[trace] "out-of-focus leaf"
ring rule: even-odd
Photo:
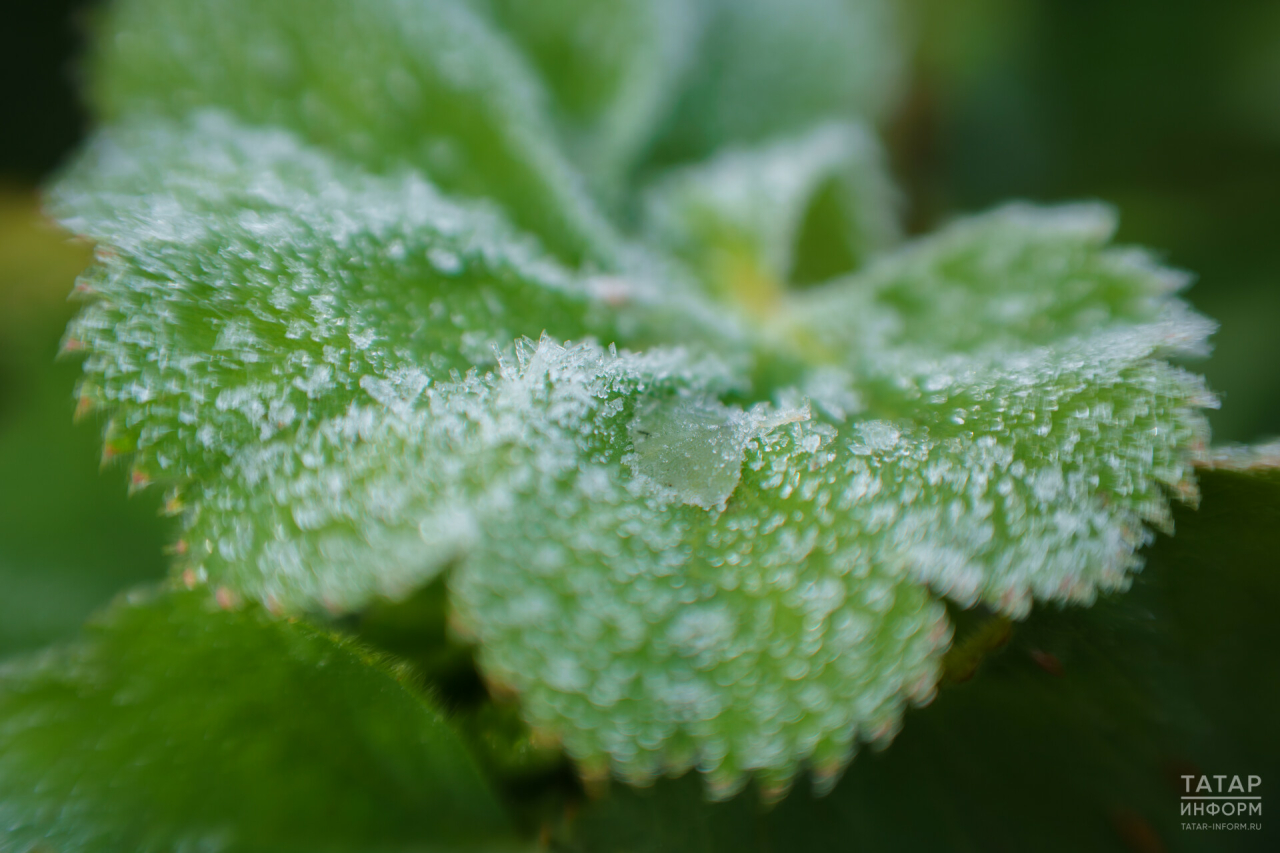
[[[1280,657],[1280,630],[1276,616],[1280,606],[1280,469],[1276,466],[1275,445],[1256,447],[1249,465],[1202,468],[1199,475],[1204,498],[1199,512],[1181,511],[1175,517],[1177,535],[1171,539],[1162,538],[1149,554],[1153,578],[1152,631],[1170,636],[1179,661],[1187,661],[1189,689],[1213,726],[1203,737],[1205,747],[1220,751],[1236,767],[1260,766],[1266,778],[1280,774],[1280,726],[1271,710],[1280,699],[1280,676],[1270,662]],[[1192,756],[1204,772],[1211,772],[1206,760]]]
[[[236,612],[219,609],[205,590],[175,593],[114,605],[78,643],[6,665],[0,672],[0,813],[6,850],[42,843],[63,851],[236,850],[458,850],[503,838],[504,815],[460,742],[434,709],[397,680],[393,671],[357,647],[298,623],[271,620],[257,606]]]
[[[91,79],[94,106],[107,121],[147,112],[178,118],[199,107],[223,107],[247,123],[289,129],[307,141],[381,173],[408,166],[421,170],[450,192],[491,198],[572,264],[585,260],[612,266],[617,260],[617,238],[587,196],[581,179],[560,152],[540,82],[511,45],[460,0],[371,0],[357,3],[340,0],[191,0],[123,0],[112,4],[99,35]]]
[[[821,121],[879,117],[895,101],[903,62],[898,8],[887,0],[699,0],[703,37],[697,47],[697,60],[654,153],[659,163],[703,159],[723,146],[755,142],[774,136],[794,134]]]
[[[547,0],[533,4],[517,0],[474,0],[509,34],[539,71],[552,96],[552,115],[557,119],[573,161],[607,198],[617,202],[631,169],[650,144],[660,122],[670,110],[694,55],[701,20],[696,4],[680,0],[615,0],[605,3],[588,0]]]
[[[170,541],[172,525],[159,518],[159,494],[129,498],[121,471],[100,472],[97,462],[101,451],[99,432],[88,424],[71,424],[77,365],[52,363],[62,322],[59,316],[53,324],[41,324],[46,334],[34,336],[43,345],[2,367],[27,369],[20,387],[8,386],[0,421],[0,597],[0,655],[33,649],[73,634],[88,615],[125,587],[163,577],[167,565],[161,549]]]

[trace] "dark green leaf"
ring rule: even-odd
[[[21,849],[40,842],[62,851],[210,850],[265,851],[454,849],[503,837],[505,817],[454,733],[424,699],[397,680],[394,671],[356,646],[296,622],[273,621],[259,608],[221,610],[205,589],[143,598],[113,606],[79,643],[7,665],[0,673],[0,823],[8,833],[0,847]]]

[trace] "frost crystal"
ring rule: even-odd
[[[635,782],[697,766],[721,796],[736,791],[753,771],[777,793],[807,764],[820,788],[832,783],[860,741],[883,742],[896,732],[905,704],[931,698],[951,630],[937,595],[1021,616],[1037,601],[1081,602],[1127,583],[1149,530],[1170,525],[1169,498],[1195,499],[1192,465],[1203,453],[1210,396],[1199,379],[1163,359],[1202,351],[1211,327],[1173,295],[1184,279],[1137,251],[1110,246],[1114,217],[1102,206],[1004,208],[892,250],[891,193],[871,140],[852,123],[896,64],[867,35],[883,4],[805,0],[779,29],[762,29],[750,3],[618,4],[639,35],[626,52],[563,48],[601,81],[537,76],[558,39],[507,2],[260,4],[123,0],[99,58],[98,106],[110,122],[53,190],[51,207],[68,227],[99,242],[98,262],[77,287],[90,301],[69,332],[70,349],[87,349],[81,408],[107,412],[106,456],[128,456],[135,484],[163,484],[184,521],[174,568],[179,577],[264,601],[273,612],[350,611],[378,596],[403,596],[448,567],[457,622],[475,638],[486,677],[519,690],[527,719],[560,739],[590,774],[610,769]],[[633,239],[602,216],[644,150],[701,159],[727,140],[736,147],[656,177]],[[804,35],[824,81],[802,102],[777,80],[758,80],[758,55]],[[733,79],[713,99],[722,121],[703,116],[708,61]],[[555,15],[602,15],[615,38],[632,26],[568,0]],[[561,149],[599,151],[581,179]],[[771,110],[731,90],[756,80]],[[836,81],[826,59],[850,72]]]

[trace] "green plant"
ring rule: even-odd
[[[1193,502],[1209,435],[1201,410],[1217,404],[1198,378],[1165,359],[1202,352],[1212,326],[1175,297],[1185,278],[1138,250],[1110,245],[1114,216],[1102,205],[1007,206],[915,241],[900,240],[895,196],[869,123],[890,101],[898,72],[889,5],[874,1],[585,3],[123,0],[102,21],[89,77],[102,128],[49,193],[52,214],[100,248],[75,290],[87,300],[64,345],[87,354],[78,410],[107,416],[104,458],[126,460],[134,486],[160,488],[182,524],[166,589],[120,600],[76,646],[9,666],[0,692],[0,815],[19,848],[40,838],[58,849],[365,849],[519,843],[521,827],[559,809],[524,794],[511,825],[474,762],[505,782],[557,772],[561,745],[590,787],[614,775],[635,786],[698,769],[712,799],[728,799],[754,778],[764,800],[780,800],[802,769],[820,794],[831,790],[862,742],[882,747],[899,732],[905,707],[933,699],[954,629],[943,598],[1003,625],[1041,602],[1086,604],[1129,585],[1143,546],[1172,525],[1170,497]],[[518,695],[518,714],[468,681],[477,669],[495,696]],[[424,682],[457,707],[452,725],[436,711]],[[955,644],[953,669],[985,645]],[[417,666],[378,658],[377,645]]]

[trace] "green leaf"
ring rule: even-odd
[[[1098,331],[1154,322],[1185,307],[1170,296],[1190,283],[1188,274],[1162,267],[1142,249],[1109,246],[1117,225],[1115,213],[1105,205],[1084,203],[1047,208],[1014,203],[981,215],[964,218],[886,258],[856,278],[801,295],[796,308],[799,327],[819,337],[819,345],[846,358],[901,348],[931,356],[953,352],[980,354],[1058,344]],[[1203,351],[1206,322],[1187,319],[1184,339],[1171,339],[1166,347]]]
[[[560,842],[566,850],[598,853],[657,851],[680,853],[793,849],[960,850],[1265,850],[1275,831],[1255,816],[1263,831],[1195,831],[1182,828],[1183,774],[1271,775],[1280,770],[1280,744],[1269,706],[1280,694],[1280,684],[1266,663],[1280,652],[1280,631],[1272,615],[1280,590],[1274,557],[1280,545],[1280,477],[1272,467],[1247,471],[1207,470],[1202,474],[1203,505],[1176,510],[1177,537],[1162,537],[1148,553],[1149,564],[1129,593],[1104,599],[1091,608],[1043,608],[1013,629],[1011,642],[988,656],[976,678],[944,688],[928,710],[909,714],[905,730],[892,749],[857,760],[833,792],[819,799],[800,791],[772,810],[763,810],[752,795],[717,804],[699,803],[694,779],[658,783],[648,791],[617,787],[562,828]]]
[[[695,766],[707,774],[712,796],[729,796],[745,783],[744,771],[760,771],[774,797],[785,791],[803,758],[830,784],[863,739],[883,744],[896,733],[904,703],[929,701],[950,631],[942,607],[889,563],[877,559],[875,545],[844,527],[835,504],[845,460],[831,441],[833,429],[781,421],[807,418],[807,413],[735,413],[677,399],[662,419],[642,411],[630,424],[636,438],[635,481],[620,480],[593,464],[519,501],[480,537],[475,551],[452,581],[461,618],[479,638],[479,659],[487,674],[522,692],[528,718],[548,736],[559,737],[591,776],[613,770],[636,784]],[[706,431],[717,417],[722,435],[696,449],[688,436],[669,444],[663,431]],[[637,501],[636,491],[655,476],[670,497]],[[734,478],[709,496],[704,489],[729,474]],[[678,467],[704,470],[681,481]],[[645,444],[665,443],[650,453]]]
[[[1270,711],[1280,694],[1280,681],[1268,663],[1280,657],[1280,636],[1274,614],[1280,595],[1280,574],[1274,570],[1280,548],[1280,472],[1274,443],[1231,454],[1230,465],[1219,456],[1199,472],[1204,500],[1198,513],[1182,510],[1175,515],[1177,536],[1161,539],[1149,554],[1150,571],[1155,575],[1150,595],[1162,609],[1151,606],[1158,620],[1147,624],[1170,636],[1176,660],[1188,663],[1188,688],[1214,726],[1200,733],[1199,748],[1221,750],[1237,767],[1257,761],[1265,773],[1280,773],[1280,735]],[[1204,767],[1207,763],[1195,754],[1192,760]]]
[[[804,382],[830,422],[805,425],[805,409],[731,407],[717,400],[744,379],[675,349],[613,356],[594,346],[521,345],[497,362],[467,338],[482,333],[491,352],[550,319],[572,334],[619,328],[590,288],[487,219],[438,197],[421,181],[388,182],[347,171],[291,142],[205,114],[188,127],[150,127],[109,136],[61,197],[82,213],[71,224],[116,244],[94,286],[101,294],[73,332],[92,347],[85,393],[121,409],[109,440],[137,451],[139,478],[175,482],[187,510],[179,570],[287,609],[358,606],[377,594],[402,596],[456,558],[459,614],[481,640],[481,664],[526,694],[526,714],[592,768],[608,764],[635,780],[697,764],[726,795],[756,769],[781,791],[805,758],[831,780],[862,738],[881,742],[894,733],[905,698],[929,698],[948,631],[942,612],[911,579],[923,579],[967,604],[980,595],[1012,613],[1025,612],[1031,596],[1080,599],[1124,583],[1144,518],[1162,519],[1157,483],[1182,484],[1185,459],[1200,437],[1198,386],[1153,359],[1164,325],[1113,329],[1012,355],[961,355],[942,369],[905,343],[814,370]],[[1028,231],[973,227],[939,241],[982,259],[972,280],[959,265],[940,291],[943,301],[973,281],[1041,281],[1067,250],[1088,266],[1100,250],[1046,214],[1046,226]],[[883,269],[919,270],[934,253],[929,243],[906,249],[831,291],[892,295],[912,280]],[[841,423],[839,396],[814,384],[824,376],[880,407],[863,413],[896,418]],[[1028,399],[1041,418],[1004,429],[1005,401]],[[1009,445],[1030,446],[1046,422],[1048,450],[1025,462]],[[863,319],[912,316],[885,297]],[[820,291],[793,305],[795,317],[835,296]],[[950,395],[923,405],[904,380]],[[951,419],[958,396],[973,423],[962,430]],[[1132,431],[1140,406],[1159,429]],[[458,376],[473,363],[490,371]]]
[[[476,6],[485,10],[518,45],[540,73],[552,97],[552,113],[561,129],[565,147],[576,166],[592,179],[600,193],[617,204],[627,178],[645,152],[678,93],[678,83],[687,75],[698,39],[700,21],[696,5],[679,0],[616,0],[607,4],[585,0],[549,0],[535,4],[513,0],[473,0]]]
[[[287,128],[309,142],[381,173],[414,166],[448,191],[494,199],[568,261],[616,265],[619,248],[616,235],[586,195],[582,181],[559,151],[541,83],[510,44],[460,1],[375,0],[358,4],[336,0],[292,0],[288,2],[123,0],[112,5],[96,43],[91,94],[98,114],[109,122],[144,112],[179,118],[200,107],[221,107],[250,124]]]
[[[776,797],[806,765],[828,787],[863,740],[882,745],[897,731],[905,705],[931,699],[950,627],[937,594],[1023,616],[1033,600],[1084,601],[1127,584],[1149,525],[1167,525],[1169,496],[1195,497],[1191,468],[1207,437],[1200,409],[1214,403],[1200,381],[1162,359],[1201,348],[1210,327],[1170,295],[1181,279],[1136,252],[1107,246],[1115,223],[1103,208],[1002,209],[878,257],[847,278],[795,292],[779,283],[838,268],[890,227],[857,197],[887,192],[868,152],[845,125],[712,161],[670,181],[668,242],[706,277],[728,231],[774,285],[767,304],[745,306],[740,281],[699,293],[693,276],[655,247],[630,246],[612,275],[564,267],[504,214],[569,252],[520,205],[532,196],[484,190],[505,212],[437,190],[473,191],[412,151],[397,114],[353,93],[394,78],[411,42],[413,67],[480,75],[528,73],[517,59],[485,65],[488,25],[466,10],[385,3],[358,17],[349,7],[231,6],[227,21],[260,23],[244,43],[205,20],[217,61],[193,58],[168,81],[148,57],[187,58],[182,25],[165,23],[171,43],[126,47],[152,23],[141,3],[121,14],[102,91],[121,93],[117,117],[54,191],[54,207],[70,227],[105,244],[83,288],[96,294],[67,341],[89,350],[82,398],[112,415],[106,452],[130,456],[135,481],[167,484],[184,523],[175,569],[187,584],[209,583],[284,612],[355,610],[380,596],[403,598],[450,566],[457,621],[480,641],[476,656],[489,679],[517,688],[539,737],[558,736],[590,777],[612,770],[635,782],[697,766],[721,797],[739,789],[753,771]],[[703,80],[752,81],[760,54],[819,61],[880,5],[810,2],[779,18],[748,6],[716,6]],[[798,132],[867,108],[855,91],[867,78],[823,69],[834,85],[756,125],[745,113],[716,127],[736,140]],[[342,58],[283,89],[262,88],[272,54],[251,44],[283,33]],[[444,91],[443,110],[459,98],[494,119],[462,128],[499,147],[510,141],[504,97],[466,87]],[[348,105],[318,126],[304,115],[307,92]],[[458,32],[474,35],[475,59],[449,59]],[[790,96],[789,83],[753,98],[759,108]],[[722,183],[749,197],[739,205],[718,195]],[[386,148],[360,148],[362,133],[386,138]],[[484,173],[515,189],[503,167]]]
[[[897,235],[895,191],[889,183],[879,147],[863,126],[831,123],[796,137],[752,148],[732,149],[705,163],[678,169],[660,179],[648,194],[647,223],[654,240],[696,268],[711,291],[763,314],[775,309],[785,282],[808,283],[848,272],[894,241]]]
[[[100,472],[96,463],[101,449],[98,431],[87,424],[72,424],[73,389],[79,365],[50,363],[65,317],[55,316],[37,324],[39,346],[0,366],[16,374],[15,366],[28,370],[24,383],[9,385],[0,404],[5,410],[0,430],[0,590],[0,658],[74,635],[86,617],[126,587],[163,578],[168,565],[161,549],[173,538],[173,524],[158,517],[159,495],[137,496],[130,502],[122,471]]]
[[[122,128],[101,138],[53,197],[69,226],[113,245],[80,286],[93,300],[68,333],[74,347],[90,347],[81,398],[114,414],[107,436],[107,455],[132,453],[133,480],[173,486],[172,509],[187,512],[179,568],[281,606],[356,606],[375,593],[402,595],[434,574],[470,536],[465,491],[490,488],[465,446],[499,441],[466,421],[466,409],[484,405],[485,383],[456,379],[463,370],[496,365],[496,354],[522,335],[536,336],[549,327],[564,336],[652,337],[646,329],[680,330],[694,317],[675,300],[617,317],[597,295],[600,284],[565,271],[491,213],[451,203],[413,173],[385,180],[345,168],[283,134],[248,130],[219,115],[206,113],[184,124]],[[608,285],[610,298],[657,299],[625,283]],[[420,401],[460,422],[449,428],[419,407]],[[446,407],[470,394],[474,399],[450,413]]]
[[[927,338],[871,351],[850,362],[850,395],[863,394],[878,420],[782,428],[787,412],[762,413],[766,431],[734,445],[735,412],[680,401],[654,413],[639,407],[632,425],[636,479],[655,480],[686,507],[641,507],[621,485],[594,471],[512,507],[480,541],[455,583],[461,612],[480,640],[480,661],[493,675],[523,692],[532,722],[558,736],[589,771],[607,754],[615,771],[641,782],[695,765],[708,774],[715,794],[733,793],[745,770],[760,770],[769,788],[785,787],[803,756],[824,780],[834,779],[861,737],[880,742],[894,733],[905,697],[930,699],[947,627],[940,610],[904,580],[918,579],[966,606],[981,600],[1006,613],[1025,616],[1033,599],[1090,602],[1097,593],[1126,587],[1149,535],[1143,522],[1169,526],[1168,490],[1194,497],[1191,466],[1208,434],[1198,408],[1212,403],[1199,380],[1158,360],[1159,355],[1199,345],[1208,326],[1168,303],[1146,324],[1122,316],[1088,335],[1062,335],[1048,345],[932,356],[948,342]],[[1169,274],[1103,247],[1107,221],[1100,211],[1031,212],[1004,211],[905,250],[833,290],[856,295],[874,308],[866,323],[891,317],[896,294],[943,268],[951,279],[936,286],[941,302],[975,299],[967,288],[1086,280],[1126,294],[1114,297],[1139,318],[1138,295],[1167,282]],[[896,324],[876,333],[902,335],[915,316],[897,308]]]
[[[653,154],[662,163],[703,159],[725,146],[794,134],[822,121],[880,117],[895,101],[904,64],[897,7],[887,0],[793,0],[784,4],[771,0],[701,0],[696,5],[702,15],[702,38],[696,50],[697,59]]]
[[[223,850],[352,850],[449,849],[503,837],[506,819],[457,738],[432,707],[396,679],[395,672],[354,645],[298,623],[271,620],[258,608],[220,610],[204,590],[140,598],[113,606],[80,642],[0,669],[0,820],[16,850],[41,842],[64,851]]]
[[[1138,548],[1151,538],[1144,525],[1169,526],[1168,494],[1194,501],[1193,461],[1203,457],[1208,431],[1201,409],[1217,405],[1199,378],[1165,363],[1163,357],[1201,353],[1212,326],[1169,295],[1186,280],[1137,251],[1106,246],[1115,225],[1111,212],[1097,206],[1040,210],[1016,205],[968,220],[892,254],[853,278],[801,295],[794,305],[793,345],[848,372],[832,408],[879,418],[853,427],[865,464],[850,474],[856,513],[871,531],[882,531],[913,574],[964,605],[980,599],[1012,615],[1026,614],[1032,598],[1090,602],[1097,591],[1124,588]]]

